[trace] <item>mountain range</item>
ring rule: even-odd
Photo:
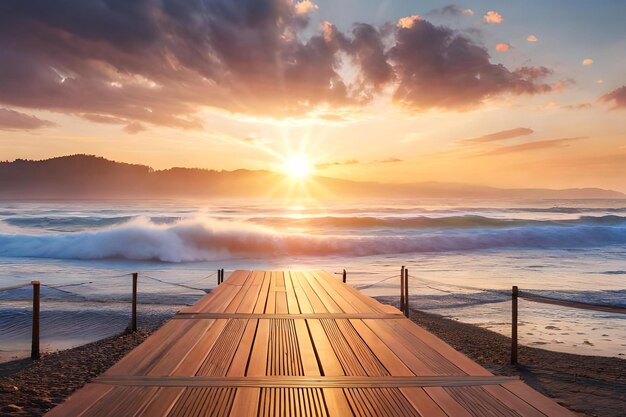
[[[319,176],[314,177],[305,183],[299,184],[287,180],[284,175],[269,171],[240,169],[232,171],[224,171],[190,168],[174,168],[162,170],[155,170],[146,165],[122,163],[91,155],[71,155],[36,161],[20,159],[0,162],[0,199],[140,199],[163,198],[243,198],[304,196],[311,195],[319,198],[450,198],[503,199],[561,199],[626,198],[625,193],[597,188],[545,189],[540,188],[508,189],[466,184],[435,182],[421,182],[401,184],[355,181]]]

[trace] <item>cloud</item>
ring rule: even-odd
[[[572,142],[587,138],[585,137],[573,137],[569,138],[542,140],[501,147],[476,155],[477,156],[493,156],[516,153],[532,151],[536,150],[554,148],[568,146]]]
[[[457,110],[468,110],[483,102],[485,99],[504,94],[520,95],[546,93],[553,88],[541,81],[552,73],[547,67],[522,67],[511,71],[504,66],[491,63],[489,54],[485,48],[463,35],[443,26],[434,26],[429,21],[416,21],[411,28],[398,28],[396,36],[396,42],[388,52],[389,59],[393,66],[399,83],[393,97],[395,102],[409,109],[418,110],[437,108]]]
[[[412,15],[414,16],[409,16],[401,18],[398,20],[397,25],[399,28],[404,28],[408,29],[414,27],[415,23],[420,21],[421,20],[422,20],[421,16],[417,15]]]
[[[56,124],[47,120],[43,120],[31,115],[26,114],[13,110],[4,108],[0,108],[0,130],[32,130],[56,126]]]
[[[593,64],[594,63],[593,59],[589,58],[585,58],[584,60],[583,58],[582,64],[586,66],[589,66]]]
[[[502,15],[499,13],[495,11],[489,11],[483,16],[483,20],[487,23],[492,24],[501,24],[504,20]]]
[[[341,166],[354,165],[360,164],[360,162],[356,159],[351,159],[343,161],[338,161],[323,163],[316,164],[315,167],[318,169],[325,169],[331,167]]]
[[[430,16],[454,16],[473,15],[474,13],[472,9],[464,9],[457,5],[451,4],[432,10],[425,15]]]
[[[507,43],[497,43],[495,48],[497,52],[506,52],[510,50],[511,49],[511,45]]]
[[[145,131],[148,129],[140,123],[138,122],[131,122],[123,128],[123,131],[129,134],[136,134],[140,132]]]
[[[435,26],[415,15],[400,19],[397,27],[389,23],[378,27],[365,23],[356,23],[345,34],[327,21],[317,28],[311,26],[310,12],[318,7],[310,1],[274,0],[196,0],[192,1],[160,0],[121,1],[117,0],[69,0],[57,5],[45,0],[2,2],[0,19],[0,105],[74,114],[97,123],[133,123],[161,125],[184,129],[204,129],[197,112],[203,108],[215,108],[235,113],[281,118],[314,114],[322,109],[350,111],[362,107],[384,91],[394,91],[393,102],[415,111],[434,108],[465,109],[501,94],[535,94],[551,90],[540,80],[551,72],[543,67],[511,69],[491,63],[487,51],[475,41],[444,26]]]
[[[383,159],[379,160],[375,160],[371,162],[373,163],[394,163],[403,162],[403,160],[395,157],[391,157]]]
[[[315,4],[309,0],[304,0],[302,1],[296,2],[294,6],[296,13],[297,14],[302,15],[318,9],[318,5]]]
[[[84,119],[95,123],[106,124],[124,124],[129,122],[124,119],[119,118],[105,115],[95,114],[82,114],[79,116]]]
[[[563,108],[569,110],[583,110],[588,109],[592,107],[592,104],[587,102],[585,103],[574,104],[568,105],[564,105]]]
[[[466,143],[470,143],[474,144],[479,143],[486,143],[499,141],[506,140],[529,135],[534,133],[533,129],[522,127],[516,128],[500,131],[473,138],[465,139],[460,142]]]
[[[626,109],[626,84],[604,95],[600,99],[600,101],[608,103],[612,103],[613,105],[612,109]]]
[[[538,39],[534,34],[533,36],[532,34],[528,36],[527,39],[528,42],[537,42],[538,40]]]

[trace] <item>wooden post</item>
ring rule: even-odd
[[[219,285],[221,280],[221,269],[218,269],[217,272],[217,285]]]
[[[405,308],[404,313],[407,318],[409,317],[409,308],[410,304],[409,299],[409,295],[408,274],[408,268],[404,268],[404,278],[405,298]]]
[[[136,273],[132,273],[132,307],[131,328],[131,332],[137,331],[137,287],[138,273],[134,272]]]
[[[511,342],[511,365],[517,365],[518,361],[518,287],[513,285],[512,290],[512,319]]]
[[[405,266],[401,266],[400,283],[400,289],[401,293],[400,298],[400,309],[404,314],[404,306],[405,302],[404,295],[405,291],[404,290],[404,274]]]
[[[224,281],[224,270],[222,267],[221,272],[221,283],[225,282]]]
[[[40,358],[40,281],[31,281],[33,288],[33,297],[32,320],[32,331],[31,354],[31,359],[35,360]]]
[[[347,273],[345,269],[343,269],[343,283],[346,283],[347,281]]]

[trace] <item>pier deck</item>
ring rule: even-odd
[[[408,320],[396,309],[364,295],[325,272],[263,271],[236,271],[210,294],[182,311],[105,373],[70,397],[67,401],[49,412],[48,417],[109,417],[302,416],[341,416],[510,417],[575,416],[570,412],[514,378],[495,376],[433,335]]]

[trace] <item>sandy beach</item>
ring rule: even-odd
[[[626,384],[622,376],[626,374],[626,359],[585,356],[553,352],[537,348],[521,347],[519,353],[520,367],[513,367],[508,364],[510,339],[491,331],[419,311],[411,311],[411,320],[435,334],[460,351],[498,375],[518,375],[528,384],[581,416],[593,416],[614,417],[622,416],[626,405]],[[155,328],[131,334],[123,334],[76,348],[49,354],[39,361],[23,360],[0,364],[0,416],[13,417],[32,417],[41,416],[51,408],[60,403],[74,391],[105,371],[127,353],[146,339]]]

